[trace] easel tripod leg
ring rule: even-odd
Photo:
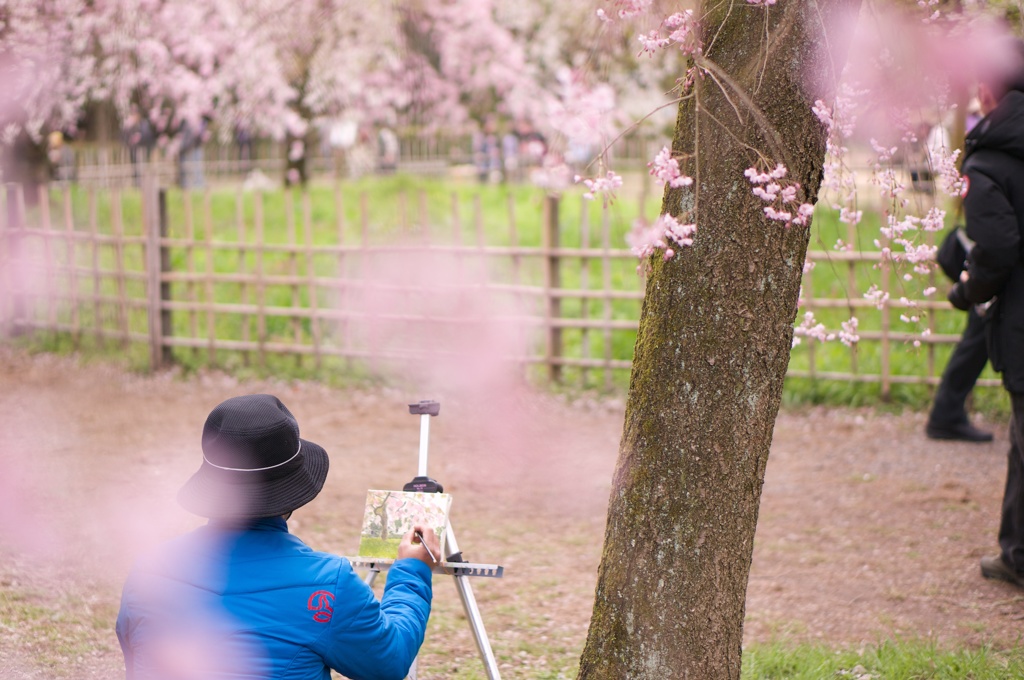
[[[483,624],[482,618],[468,576],[453,576],[466,616],[470,623],[472,632],[489,680],[500,680],[500,674],[498,670],[497,663],[490,645],[488,636]],[[451,554],[459,552],[458,546],[453,532],[449,523],[447,528],[446,543],[446,550]]]

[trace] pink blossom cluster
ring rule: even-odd
[[[920,223],[920,218],[912,215],[906,215],[902,219],[898,219],[896,215],[887,215],[887,226],[880,227],[880,233],[887,239],[894,240],[902,238],[905,233],[915,231]],[[876,241],[876,245],[881,242]]]
[[[961,175],[957,166],[957,160],[960,154],[960,149],[953,150],[952,153],[946,153],[944,149],[938,149],[931,155],[939,189],[951,197],[961,198],[966,194],[967,184],[965,178]]]
[[[622,19],[630,19],[637,16],[645,14],[650,11],[653,0],[613,0],[612,5],[614,7],[612,16],[602,8],[597,9],[595,13],[598,18],[603,22],[609,22],[613,21],[613,16]]]
[[[578,175],[573,178],[578,183],[582,182],[587,187],[588,191],[582,195],[590,201],[601,195],[605,201],[614,198],[614,190],[622,186],[623,180],[621,176],[612,171],[608,171],[604,177],[591,178],[582,178]]]
[[[889,293],[881,290],[877,284],[872,284],[868,291],[863,294],[863,297],[872,303],[876,309],[881,310],[887,305],[890,297]]]
[[[841,323],[841,329],[838,335],[841,343],[847,346],[852,346],[858,342],[860,338],[857,332],[859,324],[858,318],[854,316],[847,321]]]
[[[610,138],[614,136],[620,124],[625,122],[619,109],[615,91],[610,85],[603,83],[593,84],[583,70],[563,67],[554,74],[558,87],[548,101],[544,118],[550,127],[565,138],[567,143],[600,148]]]
[[[861,222],[864,213],[860,210],[856,210],[845,207],[841,207],[840,212],[839,221],[850,225],[855,226]]]
[[[812,311],[806,311],[803,320],[794,330],[793,347],[801,344],[801,337],[807,337],[820,342],[827,342],[838,338],[842,344],[851,347],[859,342],[860,338],[858,333],[859,321],[855,316],[840,324],[841,330],[837,333],[829,332],[824,325],[818,322]]]
[[[547,154],[542,161],[541,167],[534,170],[531,174],[531,180],[534,185],[545,189],[553,193],[560,193],[572,184],[573,176],[571,168],[567,165],[561,157],[556,154]]]
[[[921,322],[921,316],[917,313],[913,313],[909,314],[905,313],[901,313],[900,318],[901,322],[915,324]],[[899,301],[902,306],[912,310],[920,310],[920,305],[915,301],[913,301],[903,295]]]
[[[756,6],[762,6],[767,7],[776,4],[777,0],[747,0],[748,4]]]
[[[919,274],[928,274],[932,269],[932,264],[935,260],[935,256],[937,252],[937,246],[926,244],[913,244],[902,240],[899,244],[904,246],[905,251],[902,255],[893,257],[894,261],[904,261],[913,264],[913,271]],[[904,280],[910,280],[912,277],[908,274],[904,276]]]
[[[664,249],[663,259],[668,260],[675,256],[674,246],[681,247],[688,247],[692,245],[697,228],[695,224],[681,224],[676,217],[666,213],[661,215],[655,222],[649,225],[639,220],[634,224],[634,229],[625,237],[631,250],[640,260],[645,260],[655,253],[658,249]],[[641,265],[637,271],[643,270]]]
[[[624,19],[643,14],[648,12],[654,0],[615,0],[613,4],[619,8],[617,13],[619,18]]]
[[[920,221],[922,229],[927,232],[934,232],[941,231],[945,226],[945,221],[946,211],[934,205]]]
[[[877,160],[875,166],[877,168],[881,166],[881,164],[889,162],[898,151],[898,147],[894,146],[890,147],[886,147],[882,145],[873,138],[868,141],[877,155]]]
[[[656,51],[669,45],[671,41],[668,37],[662,37],[657,30],[652,30],[645,34],[638,35],[638,40],[642,46],[640,54],[646,53],[653,55]]]
[[[693,179],[681,173],[678,160],[672,157],[669,147],[663,147],[661,151],[657,154],[652,162],[648,163],[649,170],[649,174],[655,178],[660,184],[667,184],[671,187],[676,188],[692,185]]]
[[[900,208],[905,208],[909,202],[904,196],[906,189],[906,185],[901,181],[900,177],[895,168],[891,165],[878,165],[870,182],[879,186],[879,192],[882,198],[891,199],[894,204]]]
[[[834,193],[835,197],[832,203],[833,209],[845,208],[852,211],[857,191],[856,175],[846,164],[848,153],[847,141],[855,132],[857,120],[857,102],[863,99],[867,92],[859,89],[844,81],[840,86],[831,106],[819,99],[812,107],[812,111],[826,127],[828,134],[824,167],[824,175],[821,191]]]
[[[661,49],[674,44],[685,54],[693,54],[701,52],[695,16],[693,10],[688,9],[671,15],[664,20],[659,28],[640,35],[638,39],[642,46],[639,56],[645,53],[652,54]],[[662,35],[662,30],[668,31],[667,35]]]
[[[821,122],[825,125],[832,139],[846,139],[853,135],[857,123],[856,108],[857,102],[869,93],[864,90],[859,90],[850,84],[845,82],[840,85],[839,90],[831,106],[819,98],[812,107],[812,111]]]
[[[879,228],[882,236],[890,240],[892,244],[904,248],[904,253],[894,253],[890,247],[882,248],[883,253],[888,256],[895,262],[906,262],[912,265],[915,273],[926,274],[931,271],[937,249],[935,245],[916,242],[918,232],[934,232],[943,229],[945,221],[945,211],[933,206],[923,218],[912,215],[905,215],[901,218],[891,214],[887,218],[887,226]],[[905,274],[904,280],[911,280],[911,275]],[[875,240],[876,246],[882,247],[881,241]]]
[[[763,207],[765,215],[771,220],[784,222],[787,227],[793,225],[807,225],[814,210],[814,205],[807,203],[802,203],[796,207],[795,214],[792,210],[785,207],[797,202],[797,194],[800,188],[798,182],[785,185],[781,184],[787,173],[785,165],[779,164],[772,170],[767,172],[762,172],[752,166],[743,173],[754,186],[752,193],[764,201],[773,204]]]
[[[930,14],[922,19],[922,23],[926,25],[931,24],[939,20],[942,16],[942,12],[938,9],[934,9]],[[939,4],[942,0],[918,0],[917,5],[919,8],[927,10],[934,7]]]
[[[922,311],[920,302],[901,296],[898,301],[899,305],[911,311],[908,313],[901,313],[899,317],[900,321],[904,323],[920,326],[925,319],[927,312]],[[931,334],[931,330],[926,327],[921,330],[920,334],[921,338],[928,338]],[[935,292],[935,287],[930,287],[923,291],[924,295],[929,296]],[[920,347],[922,342],[918,339],[914,339],[912,343],[913,347]]]
[[[826,342],[835,339],[836,335],[828,332],[824,324],[817,322],[813,311],[805,311],[802,322],[794,328],[793,346],[800,344],[802,336],[821,342]]]

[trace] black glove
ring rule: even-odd
[[[957,282],[950,290],[947,296],[950,303],[957,309],[964,311],[968,311],[971,304],[966,297],[963,282]]]

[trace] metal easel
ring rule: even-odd
[[[503,567],[498,565],[471,563],[464,560],[449,520],[445,530],[445,549],[449,554],[433,568],[434,572],[453,576],[455,584],[489,680],[501,680],[498,668],[469,579],[471,577],[484,577],[499,578],[503,577]],[[409,413],[420,416],[419,466],[417,476],[403,487],[403,491],[434,493],[444,492],[442,485],[427,475],[427,466],[430,418],[439,415],[440,403],[435,401],[422,401],[409,405]],[[352,557],[348,560],[355,567],[369,569],[364,581],[372,586],[379,572],[389,569],[394,560]],[[416,680],[417,666],[415,659],[408,675],[408,680]]]

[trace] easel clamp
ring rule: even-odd
[[[432,567],[432,572],[455,576],[471,576],[497,578],[503,578],[503,566],[499,565],[462,562],[439,562]],[[350,557],[347,558],[353,567],[369,569],[373,571],[388,571],[395,561],[389,558],[370,558]]]

